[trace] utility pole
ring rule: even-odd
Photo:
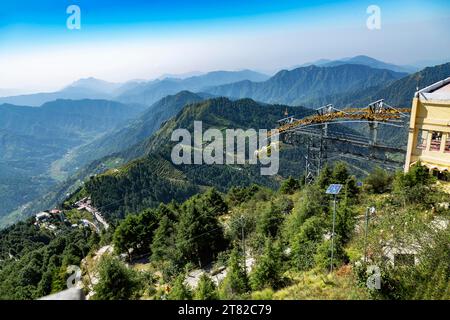
[[[334,272],[333,271],[333,267],[334,249],[334,245],[335,231],[335,227],[336,209],[336,194],[334,194],[334,201],[333,220],[332,226],[331,247],[331,258],[330,269],[330,273]]]
[[[93,285],[89,270],[88,262],[87,260],[87,256],[84,251],[84,249],[82,249],[82,251],[84,258],[86,262],[86,271],[89,279],[89,283],[92,288],[93,286]],[[87,239],[87,234],[86,229],[83,229],[83,233],[86,239]]]
[[[364,261],[366,264],[367,260],[367,237],[368,225],[368,221],[369,207],[367,207],[365,214],[365,227],[364,244]]]
[[[245,239],[244,224],[244,217],[245,216],[241,215],[241,230],[242,244],[244,260],[244,264],[245,266],[246,256]]]
[[[333,208],[334,206],[333,215],[332,231],[331,240],[331,256],[330,269],[330,273],[334,272],[333,271],[334,248],[335,227],[336,212],[336,208],[337,196],[340,192],[343,186],[342,184],[330,184],[326,191],[326,194],[329,194],[334,195],[334,203]]]
[[[375,207],[371,206],[373,207],[367,207],[365,215],[365,226],[364,245],[364,261],[366,264],[367,260],[367,244],[368,228],[369,218],[370,220],[369,214],[371,214],[375,213]]]

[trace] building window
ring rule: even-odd
[[[428,131],[420,130],[418,131],[417,142],[417,149],[422,149],[422,150],[426,149],[427,139],[428,135]]]
[[[432,134],[430,149],[432,151],[439,151],[440,149],[442,138],[442,132],[433,131]]]
[[[445,147],[444,152],[450,153],[450,133],[447,133],[446,136]]]

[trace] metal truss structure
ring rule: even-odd
[[[343,157],[350,159],[376,162],[383,166],[393,168],[399,167],[403,162],[387,157],[390,154],[405,154],[405,149],[380,143],[378,136],[381,124],[400,128],[405,126],[405,121],[409,116],[410,109],[406,108],[398,109],[387,104],[382,100],[378,100],[363,108],[348,108],[340,110],[330,104],[317,109],[313,115],[300,119],[295,119],[292,115],[278,121],[278,131],[283,142],[294,145],[306,145],[305,160],[305,182],[309,184],[315,180],[324,164],[332,158]],[[345,132],[345,125],[355,123],[368,125],[369,137]],[[332,126],[339,124],[344,125],[337,130],[332,130]]]

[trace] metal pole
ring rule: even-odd
[[[245,241],[244,224],[244,216],[241,216],[241,225],[242,241],[243,252],[244,260],[244,267],[245,265],[246,258]]]
[[[333,271],[333,267],[334,249],[334,245],[335,227],[336,207],[336,193],[334,196],[334,204],[333,217],[332,232],[332,236],[331,241],[332,239],[331,246],[331,258],[330,269],[330,273],[334,272]]]
[[[365,218],[365,228],[364,245],[364,261],[366,264],[367,260],[367,238],[368,228],[369,212],[370,208],[368,206],[366,211]]]

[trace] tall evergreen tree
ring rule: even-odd
[[[281,183],[280,192],[283,194],[292,194],[298,190],[300,189],[300,185],[299,181],[295,179],[291,176],[289,176],[288,179],[284,180],[282,184]]]
[[[281,209],[271,202],[269,207],[262,211],[260,218],[257,223],[257,229],[259,234],[263,236],[276,237],[284,218],[284,216]]]
[[[218,298],[218,294],[216,289],[217,289],[215,284],[210,277],[206,274],[202,274],[199,280],[196,290],[195,289],[194,299],[199,300],[217,300]]]
[[[211,188],[202,196],[202,200],[204,203],[204,207],[209,208],[217,215],[222,215],[227,213],[228,211],[228,206],[227,204],[222,197],[216,190],[215,188]]]
[[[191,300],[192,298],[192,292],[190,288],[185,284],[185,277],[184,273],[181,273],[175,280],[173,286],[170,291],[168,295],[168,299],[171,300]]]
[[[348,173],[347,165],[343,162],[339,162],[334,166],[332,174],[332,179],[333,183],[345,184],[350,176],[349,171]]]
[[[320,173],[316,181],[316,185],[319,186],[320,189],[325,190],[332,182],[333,184],[333,172],[331,168],[330,168],[328,164],[325,164],[325,165],[320,172]]]
[[[248,278],[244,260],[238,249],[236,247],[231,251],[228,263],[227,273],[225,279],[221,283],[219,289],[221,297],[225,299],[234,299],[238,298],[249,290],[249,280]]]
[[[124,263],[116,258],[108,256],[104,256],[99,264],[99,282],[94,287],[95,294],[93,299],[100,300],[126,300],[136,298],[139,296],[140,289],[142,289],[142,284],[136,271],[127,268]]]
[[[267,287],[270,287],[275,289],[279,287],[282,281],[282,254],[280,245],[278,241],[274,242],[272,239],[268,238],[265,243],[264,253],[257,259],[256,265],[253,270],[251,274],[250,279],[251,286],[253,290],[260,290]]]
[[[155,231],[152,242],[151,246],[151,250],[152,254],[151,259],[154,261],[162,261],[168,259],[172,254],[172,250],[174,242],[173,238],[174,236],[173,231],[173,223],[168,216],[163,216],[160,222],[158,227]]]
[[[206,207],[198,207],[199,202],[194,199],[187,202],[181,214],[180,219],[176,227],[176,239],[175,244],[177,252],[179,263],[184,264],[188,262],[192,262],[201,266],[211,261],[215,256],[225,246],[223,231],[221,226],[214,211]]]

